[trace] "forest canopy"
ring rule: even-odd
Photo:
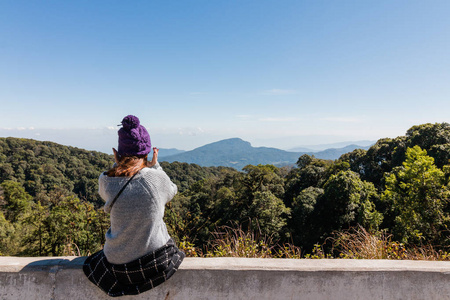
[[[431,245],[442,250],[450,246],[449,232],[450,218],[449,186],[450,170],[450,125],[446,123],[428,123],[411,127],[403,137],[379,139],[369,150],[358,149],[343,155],[336,161],[318,159],[306,154],[299,157],[296,165],[281,168],[270,165],[248,165],[241,171],[224,167],[201,167],[197,165],[177,162],[160,164],[179,189],[179,194],[167,205],[165,219],[171,235],[178,241],[186,242],[201,249],[207,247],[218,228],[225,226],[237,227],[266,236],[279,243],[290,243],[308,252],[337,233],[359,226],[370,233],[382,232],[390,234],[393,240],[409,245]],[[103,203],[97,192],[99,174],[111,167],[114,157],[102,153],[28,139],[0,138],[0,255],[48,255],[87,254],[101,249],[105,231],[109,226],[108,216],[100,209]]]

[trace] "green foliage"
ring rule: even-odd
[[[385,138],[380,140],[367,151],[358,149],[350,153],[345,154],[341,156],[340,160],[348,162],[353,171],[359,173],[362,179],[373,183],[379,191],[384,191],[384,174],[391,172],[396,166],[401,166],[406,156],[406,149],[418,146],[427,151],[429,155],[435,159],[435,163],[437,167],[441,168],[449,163],[450,155],[450,124],[446,123],[434,123],[436,124],[426,123],[428,124],[417,125],[412,127],[407,131],[405,136],[401,136],[394,139]]]
[[[14,253],[15,249],[20,246],[19,245],[17,239],[15,226],[8,221],[4,216],[3,212],[0,211],[0,255],[9,255],[10,253]]]
[[[19,220],[22,216],[30,211],[32,202],[32,198],[25,190],[20,183],[13,181],[8,180],[0,184],[0,187],[3,195],[2,196],[3,201],[5,202],[4,209],[6,213],[6,219],[11,222],[15,222]]]
[[[347,171],[340,171],[337,175],[332,175],[324,185],[324,192],[317,203],[319,220],[318,229],[321,234],[323,239],[330,235],[332,232],[341,230],[359,224],[368,228],[377,228],[381,222],[382,216],[375,208],[373,201],[377,196],[376,190],[372,183],[362,181],[357,173],[349,170]]]
[[[5,181],[0,185],[2,194],[1,198],[0,223],[0,255],[56,256],[65,255],[85,255],[100,249],[105,230],[109,226],[108,217],[101,211],[95,209],[93,204],[86,201],[82,201],[72,195],[67,195],[68,191],[60,190],[54,190],[45,197],[45,201],[33,201],[32,197],[28,194],[20,183],[13,181]]]
[[[393,167],[398,166],[404,159],[404,153],[406,137],[398,137],[394,139],[387,138],[378,140],[376,144],[372,146],[369,150],[364,152],[357,150],[350,154],[341,157],[341,160],[347,160],[351,166],[351,170],[358,173],[364,181],[372,182],[379,190],[383,185],[383,178],[385,173],[391,171]]]
[[[259,230],[263,233],[278,238],[283,235],[283,230],[290,212],[285,206],[281,198],[284,192],[283,179],[280,175],[278,168],[268,165],[253,166],[249,165],[244,173],[229,169],[222,169],[217,175],[197,182],[184,192],[176,196],[171,202],[166,210],[165,218],[169,231],[180,239],[188,235],[198,245],[204,245],[210,240],[211,234],[217,226],[240,224],[248,227],[252,230]]]
[[[434,123],[436,124],[426,123],[428,124],[417,125],[412,127],[405,133],[408,138],[408,147],[419,146],[423,149],[431,149],[435,145],[450,144],[450,124],[446,123]]]
[[[310,187],[314,187],[321,188],[329,176],[333,163],[332,161],[318,159],[312,156],[306,154],[301,156],[297,162],[298,168],[291,170],[285,181],[285,190],[284,201],[288,206],[292,206],[292,202],[300,193],[303,190]]]
[[[80,200],[73,196],[55,195],[51,195],[52,201],[43,206],[40,202],[35,203],[31,213],[23,220],[23,224],[28,227],[28,232],[23,239],[23,244],[27,246],[23,251],[17,254],[23,255],[36,256],[87,255],[101,249],[106,231],[109,226],[109,217],[101,210],[95,209],[93,204]]]
[[[289,223],[289,228],[291,229],[293,240],[296,245],[301,245],[307,248],[309,248],[316,243],[319,239],[317,228],[319,224],[318,219],[316,207],[317,201],[324,193],[323,189],[315,187],[308,187],[300,192],[300,193],[294,200],[292,204],[292,217]]]
[[[161,166],[175,184],[178,186],[179,192],[182,192],[186,190],[193,184],[201,180],[214,176],[218,176],[222,171],[237,172],[234,168],[220,167],[202,167],[198,165],[185,163],[175,162],[169,163],[164,161],[160,163]]]
[[[386,175],[386,189],[383,194],[382,198],[391,205],[395,219],[394,221],[395,225],[393,229],[396,237],[404,242],[420,243],[423,239],[433,242],[439,242],[443,230],[447,228],[450,220],[448,212],[443,211],[448,204],[449,192],[443,171],[436,167],[433,158],[427,155],[427,152],[418,146],[407,148],[406,159],[402,166],[394,169],[392,173]]]
[[[42,142],[28,139],[6,138],[0,138],[0,183],[9,180],[18,182],[24,187],[27,193],[34,197],[40,194],[43,197],[50,192],[56,189],[63,189],[80,198],[96,204],[98,207],[103,203],[97,192],[98,188],[98,180],[99,174],[112,166],[113,160],[112,156],[98,152],[85,150],[72,147],[64,146],[50,142]]]

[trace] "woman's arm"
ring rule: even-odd
[[[150,167],[156,166],[155,165],[159,162],[157,161],[158,159],[158,155],[159,149],[155,147],[153,149],[153,156],[151,161],[149,162],[147,162],[147,166]]]

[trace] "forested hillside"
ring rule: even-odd
[[[0,182],[11,180],[20,183],[31,196],[37,201],[48,198],[51,193],[57,191],[69,194],[73,194],[80,198],[98,204],[102,204],[97,192],[98,175],[112,165],[112,156],[103,153],[65,146],[50,142],[42,142],[29,139],[5,138],[0,138]]]
[[[179,193],[167,206],[165,219],[170,232],[177,241],[196,249],[206,251],[220,228],[229,226],[268,237],[274,242],[295,245],[307,253],[313,250],[316,244],[327,246],[328,239],[357,226],[376,236],[389,236],[391,241],[407,246],[433,245],[434,249],[446,251],[450,245],[450,186],[450,125],[446,123],[415,125],[402,136],[392,139],[381,139],[367,151],[359,149],[343,155],[336,161],[318,159],[307,154],[300,156],[295,168],[279,168],[272,165],[247,165],[242,172],[223,167],[206,168],[186,163],[162,163],[163,168],[179,187]],[[101,248],[104,232],[108,226],[108,216],[100,211],[101,201],[96,193],[98,174],[112,165],[112,156],[45,142],[8,138],[0,140],[0,184],[1,188],[0,239],[0,253],[4,255],[58,255],[74,253],[87,254]]]

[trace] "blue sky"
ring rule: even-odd
[[[450,1],[383,0],[379,1],[300,1],[210,1],[2,1],[0,7],[0,137],[13,136],[55,141],[63,144],[107,152],[117,143],[117,125],[126,114],[137,115],[150,133],[154,145],[163,148],[190,149],[225,138],[240,137],[257,146],[267,146],[287,149],[298,146],[360,140],[372,140],[403,135],[411,126],[429,122],[448,122],[450,109]]]

